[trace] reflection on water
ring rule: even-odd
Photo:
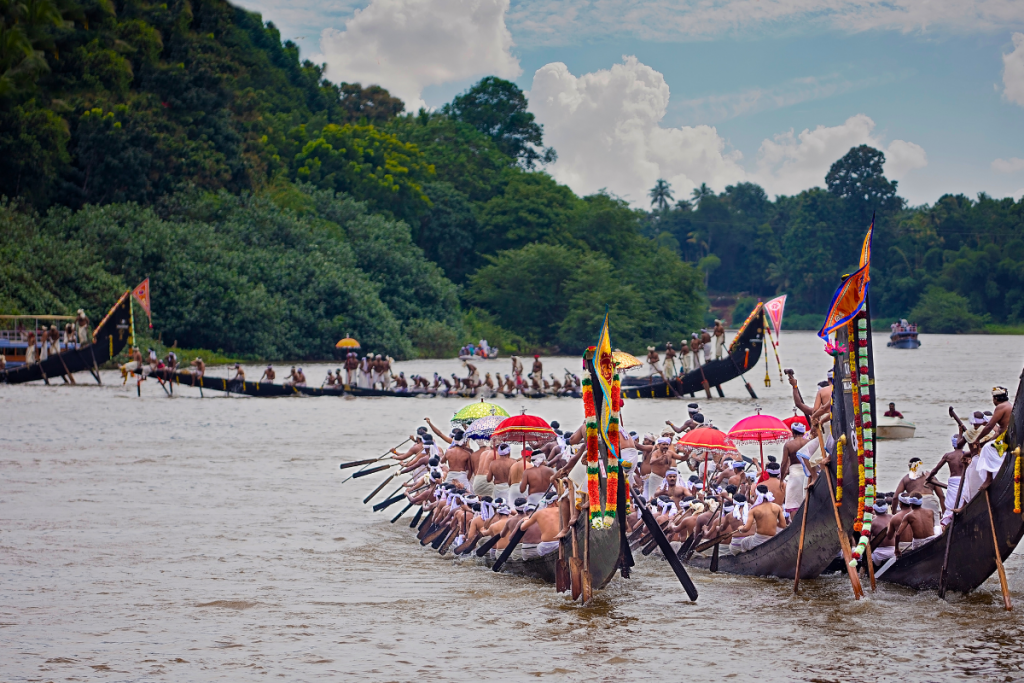
[[[0,407],[7,421],[0,435],[0,554],[4,591],[0,606],[0,677],[4,680],[236,680],[266,673],[292,680],[519,680],[534,677],[586,681],[703,673],[706,677],[828,681],[1022,679],[1024,632],[1020,611],[1003,612],[995,578],[970,596],[938,597],[880,584],[879,591],[853,602],[845,575],[801,582],[801,596],[793,597],[791,582],[693,571],[701,599],[691,605],[662,560],[640,557],[632,579],[617,579],[585,609],[536,581],[496,574],[472,562],[444,559],[417,543],[406,518],[395,525],[360,502],[384,474],[340,484],[339,461],[377,456],[410,434],[426,415],[442,424],[466,399],[210,398],[186,387],[171,401],[153,381],[144,384],[141,399],[113,373],[104,373],[104,387],[88,386],[0,386]],[[961,414],[987,406],[990,386],[999,383],[1015,389],[1024,354],[1019,337],[924,337],[920,351],[878,350],[879,402],[892,400],[919,429],[913,441],[879,442],[880,483],[891,490],[914,454],[930,465],[944,452],[953,429],[945,410],[953,404]],[[812,333],[784,333],[780,350],[785,367],[795,368],[806,398],[829,365]],[[624,414],[627,428],[650,432],[686,413],[682,401],[628,401]],[[580,401],[550,398],[497,400],[512,413],[521,407],[569,426],[583,419]],[[740,382],[726,384],[727,399],[699,400],[709,418],[725,429],[754,409]],[[766,413],[790,415],[791,399],[771,358],[772,388],[763,387],[764,362],[748,375]],[[406,373],[463,372],[458,361],[419,361],[398,364]],[[1020,563],[1016,554],[1006,564],[1015,601],[1024,600]],[[576,358],[544,359],[547,373],[579,367]],[[509,372],[510,361],[481,362],[481,372]],[[311,385],[321,382],[328,365],[306,365]]]

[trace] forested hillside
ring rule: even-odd
[[[485,337],[509,350],[577,350],[589,342],[607,306],[617,345],[633,350],[685,335],[709,320],[706,289],[764,297],[789,292],[791,321],[811,323],[822,315],[840,272],[851,267],[872,211],[878,211],[874,292],[877,316],[917,314],[950,328],[973,329],[987,322],[1022,323],[1021,203],[945,196],[935,206],[909,210],[883,175],[880,152],[861,147],[833,166],[826,187],[771,200],[758,185],[738,184],[717,195],[705,187],[678,202],[667,183],[654,188],[650,212],[637,210],[610,194],[579,197],[542,171],[558,154],[546,146],[522,91],[510,82],[488,77],[437,111],[405,112],[403,103],[378,86],[352,83],[309,62],[262,17],[218,0],[153,3],[128,0],[0,0],[0,196],[0,313],[68,313],[81,306],[96,320],[124,288],[151,277],[154,331],[170,342],[262,358],[327,358],[339,336],[356,335],[370,350],[400,357],[452,354],[460,343]]]

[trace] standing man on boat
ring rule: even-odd
[[[666,342],[666,347],[664,365],[664,372],[667,379],[672,379],[676,376],[677,372],[675,360],[677,356],[676,352],[673,348],[672,341]]]
[[[523,472],[520,488],[527,498],[528,504],[539,505],[550,486],[555,470],[545,464],[545,454],[540,451],[536,451],[531,454],[531,462],[533,466]]]
[[[647,349],[648,352],[646,360],[651,369],[651,376],[662,373],[659,367],[660,358],[655,346],[648,346]]]
[[[701,340],[697,333],[691,333],[691,339],[689,344],[692,357],[692,370],[697,370],[702,364],[699,356],[702,347]]]
[[[37,361],[36,338],[35,332],[29,332],[27,336],[27,345],[25,353],[25,365],[28,366],[34,365]]]
[[[90,320],[81,307],[77,312],[76,323],[78,344],[80,348],[90,343],[91,339],[89,332]]]
[[[706,328],[701,329],[701,342],[704,354],[704,365],[713,360],[712,336]]]
[[[992,388],[993,402],[995,406],[992,416],[972,443],[979,444],[985,443],[980,452],[980,457],[976,458],[978,474],[981,479],[981,484],[974,490],[979,491],[987,489],[991,484],[995,474],[1001,469],[1003,456],[1008,446],[1005,440],[1006,432],[1012,416],[1012,406],[1008,399],[1008,390],[1000,385]]]
[[[473,452],[470,457],[471,461],[471,469],[474,474],[470,484],[474,494],[482,498],[487,497],[494,497],[494,485],[489,479],[488,475],[491,462],[496,458],[496,453],[489,441],[485,441],[483,447]]]
[[[493,485],[492,497],[496,500],[500,498],[509,501],[510,497],[509,475],[513,462],[511,458],[511,448],[509,444],[501,443],[496,450],[496,457],[488,463],[486,479]]]
[[[722,320],[715,319],[714,334],[716,344],[715,359],[722,359],[725,351],[726,343],[726,335]]]
[[[926,476],[926,482],[933,483],[933,479],[943,466],[949,466],[949,475],[946,485],[944,511],[940,520],[940,524],[943,528],[948,525],[952,519],[957,502],[957,494],[966,468],[965,455],[959,444],[961,439],[959,434],[953,434],[952,439],[952,450],[944,455],[933,469]],[[962,506],[970,497],[970,492],[965,488],[960,494]]]
[[[470,478],[472,471],[471,453],[468,447],[468,440],[463,429],[454,429],[451,436],[451,444],[442,457],[441,464],[447,464],[449,470],[444,483],[455,482],[460,482],[466,489],[470,489]]]
[[[356,372],[359,366],[358,356],[353,352],[348,352],[346,355],[343,366],[346,372],[345,384],[352,386],[356,384]]]
[[[543,365],[540,359],[539,354],[535,354],[531,372],[535,376],[539,377],[543,377]]]
[[[810,440],[806,433],[806,426],[800,422],[794,422],[791,426],[792,438],[785,443],[783,448],[780,478],[785,482],[784,512],[792,517],[804,502],[807,483],[809,475],[797,454]]]

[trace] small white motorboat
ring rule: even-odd
[[[904,439],[913,438],[916,430],[916,425],[902,418],[888,417],[879,417],[876,426],[876,433],[879,439]]]

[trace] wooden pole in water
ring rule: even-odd
[[[799,583],[800,579],[800,571],[804,546],[806,525],[809,509],[809,503],[810,499],[809,492],[809,484],[805,486],[805,500],[803,506],[800,535],[799,539],[798,552],[796,562],[794,584],[794,594],[798,594]]]
[[[1009,591],[1007,578],[1002,561],[990,499],[989,490],[986,488],[984,492],[988,511],[994,547],[994,554],[1002,592],[1005,609],[1012,612],[1012,605]]]

